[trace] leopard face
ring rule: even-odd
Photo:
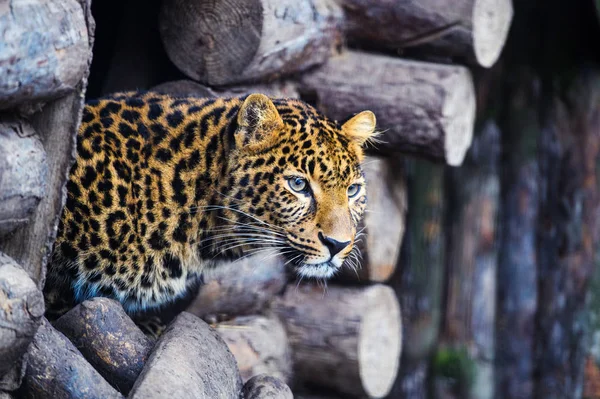
[[[299,101],[273,102],[263,96],[250,96],[238,115],[239,129],[236,133],[236,148],[230,173],[239,184],[231,189],[226,197],[234,199],[227,204],[252,217],[246,217],[245,226],[237,224],[236,233],[246,233],[248,246],[257,250],[262,246],[277,248],[302,277],[329,278],[337,271],[355,248],[354,244],[358,226],[366,206],[365,180],[360,165],[363,155],[361,147],[372,135],[375,127],[375,117],[369,110],[359,114],[341,126],[317,113],[313,108]],[[235,243],[244,242],[243,235]]]
[[[352,256],[359,222],[366,206],[365,183],[360,164],[363,158],[362,145],[372,137],[376,119],[370,111],[361,112],[342,124],[330,120],[300,100],[272,100],[262,94],[226,99],[175,98],[155,93],[120,93],[86,105],[78,136],[77,155],[67,183],[67,200],[62,214],[44,289],[49,317],[57,317],[78,303],[95,296],[111,297],[120,301],[129,313],[155,308],[183,297],[200,276],[221,262],[264,251],[280,252],[302,277],[329,278]]]

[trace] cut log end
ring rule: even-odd
[[[261,1],[220,1],[216,0],[197,2],[178,1],[166,2],[161,11],[160,22],[161,35],[169,58],[189,77],[210,84],[224,84],[233,76],[241,74],[245,67],[250,63],[258,49],[261,37],[263,18],[263,9]]]
[[[390,391],[395,379],[399,365],[401,346],[401,338],[399,338],[399,331],[401,335],[400,309],[394,292],[386,287],[374,286],[365,291],[364,295],[366,306],[359,332],[358,349],[358,355],[359,373],[364,391],[371,397],[383,397]]]
[[[443,125],[445,133],[444,140],[444,147],[446,163],[451,166],[461,166],[467,152],[471,145],[473,136],[473,129],[476,113],[476,105],[475,88],[470,73],[465,69],[461,68],[455,70],[455,84],[452,84],[453,89],[449,90],[443,105],[442,110],[441,124]]]
[[[513,15],[513,9],[512,0],[475,0],[472,19],[473,23],[473,45],[476,58],[479,64],[484,67],[490,67],[496,62],[500,55],[505,43],[511,23]]]
[[[400,331],[401,327],[401,319],[399,306],[393,290],[389,287],[380,284],[364,288],[349,288],[331,287],[324,297],[321,290],[314,286],[289,287],[284,296],[273,303],[273,309],[285,323],[294,359],[294,377],[298,382],[317,387],[326,387],[347,395],[362,397],[381,397],[386,395],[391,388],[398,370],[401,347]]]

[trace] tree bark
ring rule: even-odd
[[[449,170],[446,179],[448,210],[445,311],[441,341],[454,350],[464,350],[475,367],[475,374],[472,381],[456,381],[457,389],[463,392],[457,397],[479,399],[492,399],[494,395],[493,388],[494,384],[493,375],[496,293],[496,283],[498,244],[497,236],[499,233],[497,225],[500,189],[498,170],[500,151],[500,130],[493,121],[488,121],[477,135],[462,167]]]
[[[20,397],[40,399],[69,398],[96,398],[100,399],[111,398],[123,398],[83,357],[66,337],[54,329],[48,321],[44,319],[34,338],[28,350],[28,360],[27,371],[20,392]]]
[[[14,119],[8,119],[0,122],[0,236],[5,235],[28,222],[30,216],[39,202],[43,197],[46,191],[46,182],[48,171],[47,158],[42,144],[32,128],[28,123]]]
[[[267,374],[286,383],[290,381],[291,373],[291,355],[286,333],[282,324],[277,319],[260,316],[242,316],[229,321],[220,323],[215,326],[216,330],[226,343],[236,359],[242,380],[247,383],[251,378],[262,374]]]
[[[475,116],[475,94],[470,72],[464,67],[433,64],[403,60],[391,57],[350,51],[329,60],[326,65],[300,77],[300,92],[309,98],[313,98],[321,110],[332,119],[342,120],[355,113],[368,109],[375,113],[381,141],[375,146],[378,151],[390,153],[399,152],[413,154],[433,160],[445,162],[454,166],[460,165],[471,143]]]
[[[346,16],[346,33],[350,40],[366,46],[385,48],[396,50],[418,46],[426,47],[423,52],[465,58],[488,68],[496,62],[506,41],[513,14],[512,0],[458,0],[451,3],[441,0],[413,0],[398,2],[383,0],[340,0]]]
[[[406,189],[402,161],[396,158],[367,157],[363,164],[363,169],[367,183],[367,193],[368,203],[364,218],[359,228],[365,234],[356,241],[361,253],[360,259],[350,260],[358,263],[358,267],[354,268],[348,265],[343,268],[339,280],[347,282],[357,282],[366,283],[387,281],[395,270],[405,229],[405,217],[407,206]]]
[[[398,295],[403,313],[404,340],[407,344],[404,348],[401,361],[402,367],[389,398],[401,397],[427,398],[427,381],[429,377],[428,364],[437,341],[441,317],[442,284],[444,271],[445,237],[443,228],[445,205],[443,189],[444,175],[444,166],[420,160],[410,159],[406,163],[408,200],[407,229],[402,246],[400,258],[400,268],[390,283]]]
[[[577,78],[568,86],[555,93],[554,102],[546,105],[542,118],[543,129],[539,138],[540,154],[539,160],[541,176],[545,184],[540,196],[540,212],[537,256],[539,260],[538,286],[539,290],[536,320],[536,369],[538,377],[536,391],[537,397],[549,398],[580,397],[583,390],[583,378],[589,333],[588,298],[590,282],[599,259],[597,249],[600,242],[599,226],[600,198],[598,166],[600,159],[600,111],[597,106],[600,101],[600,69],[589,70],[578,68]]]
[[[83,355],[107,381],[124,394],[128,394],[141,371],[152,348],[153,344],[132,321],[118,302],[107,298],[94,298],[80,304],[58,319],[54,324],[57,330],[65,334]]]
[[[537,288],[536,227],[538,218],[539,184],[539,170],[536,158],[538,149],[535,143],[539,128],[537,118],[538,90],[539,80],[527,70],[510,71],[514,77],[507,89],[506,98],[507,106],[502,115],[502,144],[504,157],[502,163],[500,212],[502,216],[497,278],[496,333],[495,388],[497,397],[510,398],[533,397],[534,349],[534,320],[537,304]]]
[[[87,25],[85,67],[79,83],[74,83],[76,90],[72,93],[49,103],[38,113],[31,117],[31,124],[40,137],[47,156],[48,170],[46,194],[38,204],[29,224],[0,240],[0,249],[24,267],[40,288],[44,285],[45,268],[56,234],[56,229],[65,198],[64,186],[69,169],[73,161],[76,134],[80,122],[89,64],[91,60],[91,49],[93,42],[94,22],[90,12],[88,0],[81,0],[73,14],[83,13],[84,20]],[[53,17],[40,16],[40,21],[51,21],[55,24],[65,18],[66,23],[72,18],[79,18],[72,15],[68,17],[60,14]],[[53,25],[43,28],[51,32],[59,28]],[[64,13],[64,8],[59,7],[54,9]],[[44,3],[42,10],[53,3]],[[12,21],[10,29],[18,29],[12,27]],[[1,5],[0,10],[4,10]]]
[[[91,56],[91,50],[86,11],[77,0],[35,0],[31,1],[8,1],[0,5],[0,26],[2,26],[2,51],[0,51],[0,74],[3,78],[0,82],[0,109],[5,109],[26,102],[46,101],[60,97],[77,89],[79,83],[86,74]]]
[[[177,67],[189,77],[209,85],[222,85],[246,81],[257,81],[302,71],[325,61],[341,42],[342,11],[334,0],[272,0],[232,1],[216,0],[197,2],[178,0],[164,3],[160,18],[160,29],[164,45],[170,58]]]
[[[228,317],[261,313],[269,304],[273,297],[283,291],[287,282],[287,275],[283,261],[278,258],[266,258],[262,255],[256,255],[232,263],[228,265],[222,265],[217,269],[208,274],[205,278],[205,284],[201,285],[197,296],[187,310],[200,317],[205,318],[224,315]]]
[[[285,323],[294,359],[294,376],[300,383],[326,387],[348,395],[359,396],[380,397],[386,395],[392,384],[398,370],[402,339],[399,334],[401,327],[400,309],[396,297],[390,288],[382,285],[375,285],[364,288],[351,288],[329,287],[325,293],[321,288],[308,285],[290,286],[283,297],[273,302],[273,309]]]
[[[289,387],[282,381],[269,375],[264,374],[262,375],[258,375],[250,379],[243,387],[240,399],[266,399],[270,398],[277,399],[292,399],[295,397]]]
[[[156,344],[143,370],[130,393],[129,398],[176,398],[187,399],[238,398],[242,385],[235,359],[220,336],[203,321],[190,313],[183,312],[167,328]]]
[[[14,390],[20,385],[24,370],[24,362],[20,359],[26,351],[36,332],[44,312],[44,302],[42,293],[27,274],[14,260],[0,252],[0,360],[0,390]]]

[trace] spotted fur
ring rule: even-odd
[[[182,296],[202,274],[220,262],[263,251],[281,252],[301,276],[327,278],[336,272],[353,249],[357,226],[366,205],[364,179],[360,166],[363,155],[361,147],[373,133],[376,118],[367,110],[342,125],[323,116],[310,106],[298,100],[272,100],[259,93],[243,98],[175,98],[154,93],[121,93],[86,104],[78,136],[77,155],[67,185],[68,198],[61,218],[45,289],[49,317],[56,317],[83,300],[97,296],[111,297],[120,301],[129,313],[160,307]],[[295,191],[302,181],[306,182],[306,191]]]

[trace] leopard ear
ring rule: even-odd
[[[375,135],[376,118],[373,112],[369,111],[362,111],[345,122],[342,126],[342,132],[349,138],[362,145]]]
[[[238,128],[236,132],[236,144],[240,147],[248,145],[254,145],[268,141],[274,138],[275,133],[283,127],[284,123],[278,111],[272,101],[265,94],[251,94],[245,100],[240,108],[237,118]]]

